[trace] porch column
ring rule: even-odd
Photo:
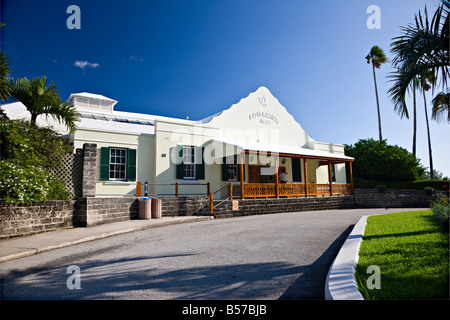
[[[241,199],[244,199],[244,152],[241,152],[240,155],[239,163],[240,167],[240,185]]]
[[[354,194],[353,185],[353,180],[352,167],[352,163],[350,160],[349,165],[349,170],[350,178],[351,190],[351,194]]]
[[[330,190],[330,196],[332,196],[333,195],[332,190],[332,176],[331,165],[331,161],[328,161],[328,174],[329,178]]]
[[[305,158],[303,158],[304,177],[305,181],[305,196],[308,197],[308,183],[307,166],[307,159]]]
[[[279,157],[278,154],[275,158],[275,162],[276,176],[276,197],[278,200],[279,196],[279,172],[278,174],[279,166]]]

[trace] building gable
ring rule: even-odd
[[[290,113],[279,102],[266,87],[259,87],[256,91],[252,93],[227,109],[202,121],[203,124],[207,124],[219,128],[221,136],[229,141],[235,140],[244,141],[253,144],[265,144],[280,145],[296,147],[305,147],[309,144],[314,141],[303,129]]]

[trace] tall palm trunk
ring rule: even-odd
[[[373,74],[374,80],[375,90],[377,105],[378,120],[379,132],[379,139],[381,142],[382,138],[381,120],[381,119],[379,102],[377,86],[375,70],[375,65],[376,64],[372,63],[373,67]]]
[[[428,141],[429,153],[430,171],[430,179],[434,179],[434,174],[432,156],[431,139],[430,134],[429,121],[427,111],[427,106],[426,101],[425,90],[423,90],[424,104],[425,110],[425,114],[427,129]]]
[[[413,88],[413,148],[412,146],[413,151],[413,155],[416,156],[416,146],[417,134],[416,136],[417,130],[417,126],[416,107],[416,97],[415,88]]]

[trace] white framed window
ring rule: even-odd
[[[195,147],[193,146],[183,146],[183,179],[196,179],[196,156]]]
[[[109,180],[126,180],[127,174],[126,176],[127,162],[127,149],[119,148],[110,148],[109,161]]]

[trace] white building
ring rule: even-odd
[[[43,116],[38,117],[37,125],[51,125],[73,143],[74,149],[82,147],[85,142],[97,144],[97,165],[96,196],[137,195],[137,182],[149,182],[149,194],[166,195],[185,195],[214,193],[214,198],[227,198],[230,194],[230,184],[238,196],[243,193],[245,198],[349,194],[353,192],[351,169],[353,158],[345,156],[343,146],[316,141],[309,136],[266,87],[261,87],[222,112],[198,121],[186,120],[152,115],[114,111],[114,105],[118,102],[101,95],[86,93],[72,94],[69,99],[81,116],[75,133],[69,133],[66,128]],[[20,102],[1,106],[10,118],[29,118],[29,114]],[[286,183],[279,180],[282,171],[286,177]]]

